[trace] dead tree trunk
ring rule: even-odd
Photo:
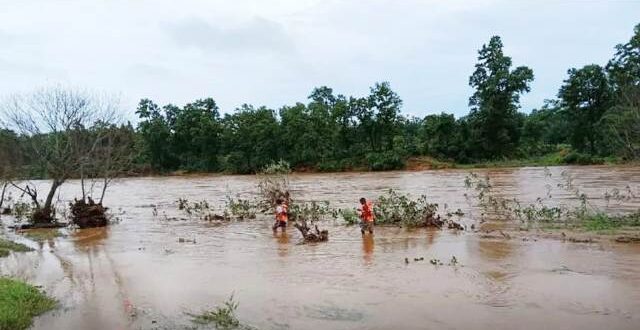
[[[303,236],[304,242],[320,242],[328,240],[328,230],[319,230],[318,226],[314,225],[315,232],[311,229],[305,219],[299,219],[294,223],[294,227],[300,231]]]
[[[6,190],[8,186],[8,182],[5,182],[3,185],[2,191],[0,195],[0,209],[1,211],[3,206]]]

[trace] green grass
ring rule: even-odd
[[[7,257],[10,253],[10,251],[21,252],[27,252],[32,251],[34,250],[25,245],[0,238],[0,258],[5,257]]]
[[[56,301],[48,297],[36,288],[26,283],[16,280],[8,278],[0,278],[0,330],[19,330],[29,328],[32,322],[32,318],[45,312],[55,307]]]
[[[640,212],[619,216],[612,215],[608,215],[600,212],[601,213],[596,213],[587,215],[583,220],[583,225],[586,230],[593,231],[609,231],[617,229],[623,227],[635,227],[640,226]]]
[[[239,303],[234,300],[233,294],[224,304],[217,306],[212,310],[204,312],[200,314],[189,314],[192,318],[192,322],[203,325],[212,325],[215,329],[224,330],[236,329],[245,330],[253,330],[253,327],[243,324],[239,321],[236,315],[236,311],[239,305]]]
[[[0,257],[4,257],[8,256],[10,251],[21,252],[27,252],[32,251],[34,250],[25,245],[0,238]]]

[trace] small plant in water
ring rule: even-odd
[[[200,314],[188,314],[193,317],[192,321],[195,323],[205,325],[212,325],[217,329],[223,330],[236,329],[252,329],[251,327],[244,325],[240,322],[235,314],[239,304],[234,298],[233,294],[222,306],[217,306],[212,310],[204,312]]]

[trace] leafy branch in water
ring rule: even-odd
[[[345,222],[349,225],[353,225],[358,224],[360,220],[357,213],[354,209],[342,209],[338,211],[339,213],[342,217]]]
[[[416,199],[412,199],[407,195],[401,194],[390,188],[385,195],[379,196],[374,206],[375,220],[377,224],[389,224],[413,227],[433,226],[440,227],[445,223],[436,213],[438,209],[438,204],[428,202],[425,194]]]
[[[228,217],[230,215],[235,218],[240,220],[249,219],[255,219],[258,208],[258,204],[250,200],[246,199],[234,199],[228,196],[227,197],[225,209],[225,217]]]
[[[313,222],[319,221],[329,216],[335,219],[338,215],[338,211],[330,207],[330,203],[327,201],[319,202],[313,201],[308,202],[299,202],[295,203],[291,206],[289,210],[290,218],[295,221],[303,219]]]

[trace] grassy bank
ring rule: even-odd
[[[17,330],[29,328],[32,322],[32,318],[54,308],[56,302],[37,289],[37,288],[21,281],[8,278],[0,278],[0,330]]]
[[[440,169],[454,168],[459,169],[492,168],[521,167],[563,166],[564,165],[623,165],[632,163],[613,157],[599,157],[582,154],[565,150],[555,152],[540,156],[524,158],[508,159],[468,163],[458,163],[439,160],[429,157],[416,157],[408,159],[406,163],[406,169],[411,170]]]
[[[19,252],[28,252],[33,250],[25,245],[0,238],[0,257],[5,257],[9,255],[10,251]]]

